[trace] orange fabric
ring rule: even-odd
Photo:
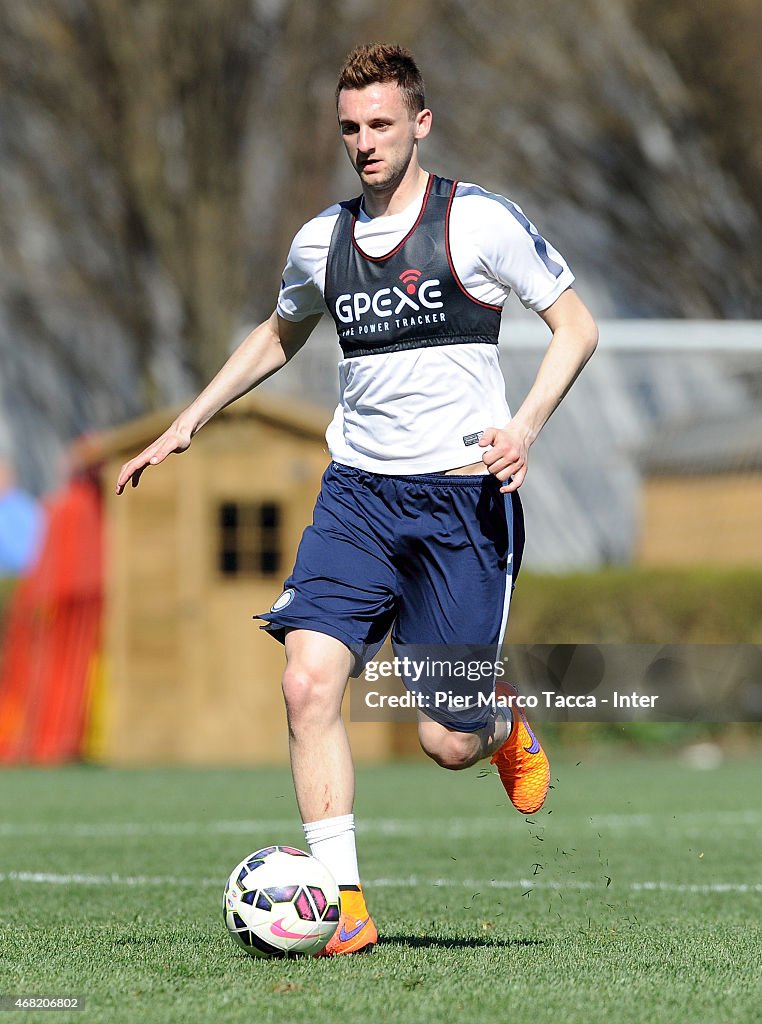
[[[0,763],[50,763],[80,756],[85,728],[88,672],[100,645],[103,580],[101,500],[96,484],[86,477],[76,478],[48,502],[46,534],[38,562],[21,582],[12,596],[0,665]]]

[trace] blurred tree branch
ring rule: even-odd
[[[736,176],[758,211],[762,211],[762,119],[760,115],[760,62],[762,58],[762,8],[757,0],[705,0],[699,5],[684,3],[664,3],[657,0],[630,0],[635,21],[646,35],[668,53],[691,92],[697,117],[711,140],[724,168]]]

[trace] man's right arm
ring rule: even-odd
[[[297,322],[286,320],[274,312],[271,317],[252,331],[232,354],[214,378],[163,434],[122,467],[116,483],[116,493],[121,494],[129,481],[136,487],[146,467],[161,464],[170,454],[183,452],[188,448],[195,433],[217,413],[283,367],[304,344],[320,319],[320,315],[313,315]]]

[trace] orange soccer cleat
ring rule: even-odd
[[[368,912],[361,887],[349,889],[341,889],[341,914],[338,927],[326,946],[315,956],[326,957],[372,951],[378,940],[378,932]]]
[[[531,814],[540,809],[547,795],[550,779],[550,769],[548,759],[538,740],[534,734],[523,711],[515,702],[518,692],[514,686],[505,682],[498,682],[495,689],[496,697],[505,701],[511,709],[513,719],[510,732],[504,743],[492,757],[490,762],[497,766],[499,776],[512,803],[523,814]]]

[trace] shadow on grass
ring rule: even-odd
[[[480,937],[452,938],[429,936],[394,934],[384,933],[382,939],[382,946],[393,944],[405,946],[411,949],[430,948],[455,949],[489,947],[539,947],[547,944],[546,940],[512,938],[504,939],[488,936]]]

